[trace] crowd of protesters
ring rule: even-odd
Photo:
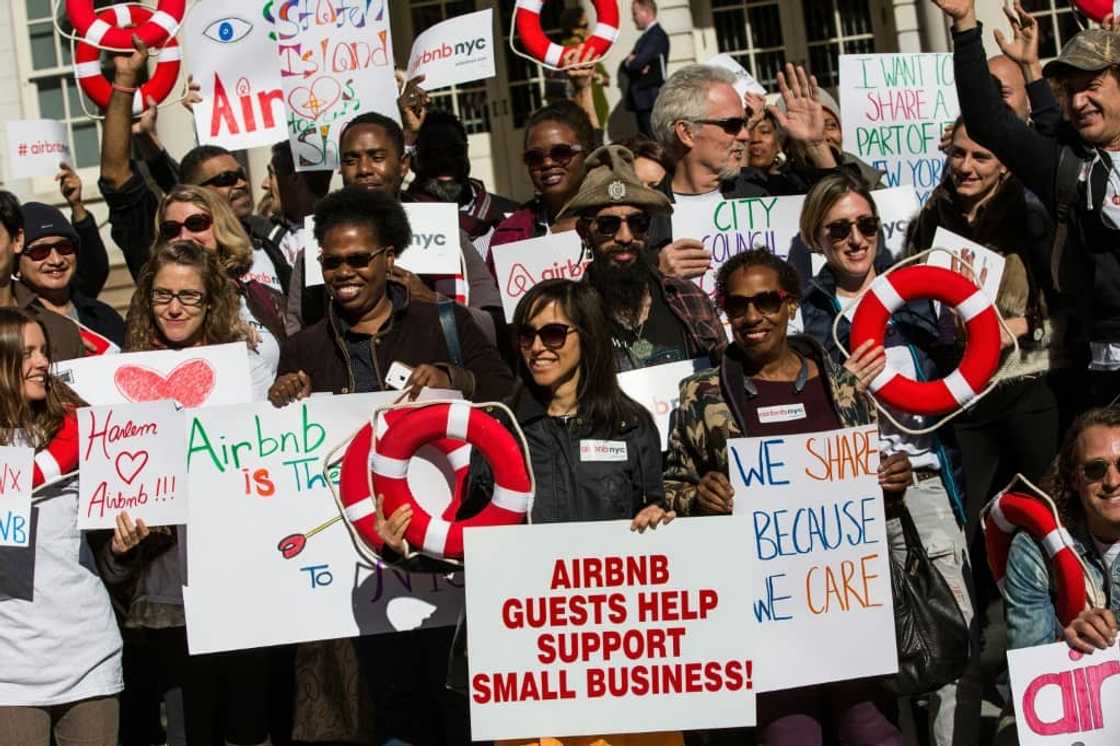
[[[724,515],[752,496],[734,491],[728,473],[728,439],[816,432],[877,423],[880,431],[880,480],[891,555],[904,558],[913,531],[952,593],[968,641],[959,666],[925,690],[901,698],[888,676],[759,694],[757,728],[558,740],[566,744],[766,744],[770,746],[1017,743],[1005,667],[980,664],[1005,650],[1062,641],[1082,652],[1115,645],[1120,604],[1120,72],[1120,23],[1083,30],[1044,68],[1038,61],[1039,26],[1018,3],[1007,11],[1011,33],[995,32],[1003,56],[986,60],[973,0],[930,0],[950,19],[961,116],[944,134],[945,175],[909,226],[904,255],[924,253],[942,227],[996,251],[1006,262],[995,304],[1007,323],[995,387],[948,424],[873,402],[870,390],[887,365],[917,380],[943,379],[960,361],[964,336],[952,310],[927,298],[908,302],[893,315],[882,346],[850,347],[848,305],[901,259],[887,249],[874,196],[883,176],[843,149],[841,112],[807,69],[786,65],[772,98],[738,94],[726,69],[689,64],[666,77],[655,3],[634,0],[634,19],[647,32],[622,67],[636,82],[627,101],[645,134],[602,146],[602,65],[571,70],[559,96],[527,118],[521,155],[534,195],[519,205],[471,176],[467,131],[454,115],[435,109],[416,81],[403,87],[399,102],[402,125],[378,112],[359,113],[339,134],[341,188],[330,192],[330,172],[296,172],[287,140],[272,147],[265,209],[255,212],[245,170],[234,153],[201,145],[174,160],[155,135],[153,106],[133,126],[133,92],[149,58],[143,46],[113,57],[114,89],[104,120],[98,188],[108,207],[111,233],[137,286],[125,318],[97,298],[110,273],[107,253],[75,172],[64,167],[57,180],[71,214],[0,191],[0,443],[47,449],[81,400],[50,372],[50,363],[98,353],[104,340],[127,352],[243,342],[249,353],[253,398],[280,407],[324,391],[337,395],[385,390],[392,365],[408,366],[407,390],[454,389],[473,402],[505,402],[526,438],[536,485],[532,523],[625,520],[638,532],[697,515]],[[36,501],[32,550],[0,549],[0,744],[6,746],[287,744],[310,742],[432,745],[470,743],[464,631],[450,627],[205,655],[188,655],[183,599],[185,533],[178,527],[150,527],[122,512],[113,531],[77,530],[77,477],[52,484]],[[1045,548],[1022,531],[1014,537],[1001,589],[986,568],[980,511],[1017,474],[1048,493],[1103,602],[1061,625]],[[805,194],[797,238],[788,261],[760,248],[741,252],[718,267],[714,297],[692,281],[712,268],[712,255],[695,236],[674,235],[674,206],[750,197]],[[504,244],[574,230],[590,263],[580,280],[546,280],[530,288],[506,321],[491,250]],[[419,277],[396,264],[412,240],[404,202],[455,202],[460,216],[461,277]],[[708,368],[682,381],[665,452],[651,414],[621,391],[616,374],[700,357]],[[378,502],[377,525],[386,562],[414,572],[444,572],[449,567],[411,551],[403,537],[413,515],[407,505],[386,516]],[[476,454],[461,518],[479,509],[493,483],[490,466]],[[608,463],[580,460],[580,438],[622,440],[626,458]],[[303,220],[312,214],[319,257],[304,254]],[[309,262],[321,264],[323,285],[304,286]],[[983,725],[984,702],[1003,708],[998,724]],[[587,14],[571,14],[572,34],[587,30]],[[775,406],[798,414],[774,419]]]

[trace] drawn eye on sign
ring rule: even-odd
[[[201,32],[205,37],[222,44],[234,44],[249,35],[253,29],[253,24],[245,19],[235,16],[214,20]]]

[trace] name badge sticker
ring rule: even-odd
[[[583,439],[580,443],[580,461],[585,462],[624,462],[628,460],[627,445],[625,441],[615,441]]]
[[[760,423],[765,424],[793,421],[807,418],[806,411],[803,403],[793,403],[795,404],[778,405],[766,407],[761,407],[757,409],[758,418]]]

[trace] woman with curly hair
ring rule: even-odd
[[[28,526],[24,526],[29,546],[0,548],[0,702],[0,743],[42,746],[82,743],[94,746],[116,746],[118,731],[118,692],[122,690],[121,641],[108,595],[96,572],[94,544],[107,539],[107,534],[83,534],[78,528],[78,481],[76,473],[59,477],[57,473],[66,471],[64,454],[59,450],[70,428],[76,436],[69,443],[71,465],[78,461],[74,409],[85,404],[67,387],[49,374],[50,356],[43,325],[22,310],[0,308],[0,445],[34,447],[37,472],[49,453],[56,465],[56,480],[38,490]]]

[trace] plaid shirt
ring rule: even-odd
[[[727,344],[725,328],[708,294],[696,284],[690,281],[664,275],[658,272],[658,276],[666,303],[674,315],[682,324],[686,331],[689,358],[708,356],[714,364],[718,363]]]

